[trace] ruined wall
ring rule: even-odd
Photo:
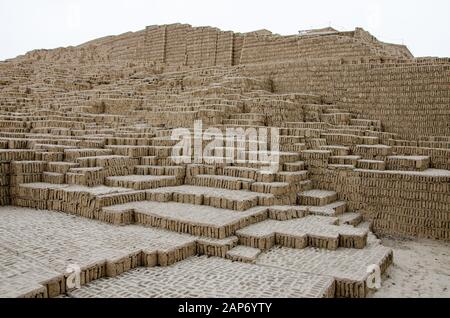
[[[342,56],[363,56],[373,54],[370,47],[363,44],[350,37],[337,35],[297,37],[297,36],[284,37],[276,36],[264,36],[250,35],[245,37],[240,64],[262,63],[309,58],[330,58]]]
[[[372,35],[368,32],[360,28],[356,28],[354,34],[355,38],[357,38],[371,46],[376,50],[382,55],[396,56],[400,58],[412,59],[414,57],[407,47],[404,45],[386,43],[379,41]]]
[[[368,32],[359,28],[352,32],[331,32],[323,34],[296,36],[263,35],[253,34],[247,34],[244,41],[240,64],[277,62],[287,60],[314,58],[359,57],[376,55],[380,56],[410,59],[414,57],[405,46],[387,44],[379,41]]]
[[[267,77],[273,80],[274,91],[278,93],[299,92],[318,94],[323,94],[339,102],[351,111],[359,114],[364,118],[381,120],[386,131],[396,133],[405,138],[416,139],[420,136],[450,136],[450,59],[397,60],[373,57],[375,58],[317,60],[313,59],[265,64],[258,64],[246,65],[243,73],[249,75]]]

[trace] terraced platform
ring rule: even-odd
[[[167,297],[177,295],[181,297],[218,297],[221,292],[229,292],[226,297],[327,297],[341,296],[362,297],[366,294],[365,282],[368,274],[357,276],[354,272],[352,283],[358,288],[358,292],[344,294],[336,290],[337,283],[347,277],[350,264],[355,268],[361,267],[357,273],[362,273],[366,264],[381,264],[383,272],[392,261],[392,252],[371,240],[370,247],[359,252],[352,248],[340,248],[322,256],[320,262],[328,262],[328,257],[339,263],[338,267],[330,265],[328,272],[321,267],[305,266],[294,269],[289,261],[284,265],[276,264],[275,259],[297,257],[297,250],[286,249],[285,256],[278,254],[279,246],[262,250],[241,245],[237,237],[231,236],[224,239],[218,239],[178,233],[154,227],[145,227],[137,225],[117,226],[63,213],[6,207],[0,209],[0,248],[3,255],[0,270],[2,285],[0,297],[53,297],[65,294],[76,297],[91,297],[91,291],[97,293],[97,297]],[[68,266],[75,264],[80,267],[82,289],[77,291],[68,290],[66,284]],[[306,248],[304,253],[315,251],[322,255],[327,250]],[[213,258],[190,258],[195,255],[205,255]],[[132,287],[139,282],[146,291]],[[365,229],[354,229],[353,231],[367,234]],[[169,284],[167,274],[173,280],[175,287]],[[354,264],[356,256],[361,263]],[[203,286],[216,286],[207,290]],[[179,275],[189,278],[179,280]],[[153,269],[145,269],[141,267],[156,267]],[[309,258],[313,263],[317,257]],[[330,218],[331,222],[336,223],[336,219]],[[231,212],[239,215],[243,212]],[[145,288],[153,284],[154,288]],[[286,294],[286,287],[291,291]]]
[[[360,28],[348,33],[327,28],[285,38],[263,31],[243,34],[177,24],[149,27],[141,31],[93,41],[77,47],[32,52],[0,64],[0,280],[0,297],[54,297],[63,295],[77,297],[207,297],[364,297],[369,293],[368,268],[374,266],[384,273],[395,257],[375,239],[372,233],[450,241],[450,131],[448,59],[414,58],[406,47],[381,42]],[[82,289],[67,290],[68,265],[80,266]],[[359,227],[364,220],[370,226]]]
[[[73,217],[60,213],[8,207],[1,207],[0,212],[0,245],[2,253],[0,275],[2,283],[0,297],[54,297],[66,292],[65,272],[69,265],[76,264],[82,269],[81,284],[107,276],[113,277],[138,266],[168,265],[187,258],[196,254],[196,237],[188,236],[156,229],[148,229],[136,226],[122,227],[116,227],[77,217]]]
[[[335,250],[339,247],[354,248],[361,249],[365,247],[367,238],[367,231],[356,229],[350,226],[335,226],[339,219],[317,216],[309,216],[300,219],[285,221],[267,221],[252,225],[236,232],[241,244],[262,249],[269,249],[276,245],[302,249],[308,246]]]
[[[135,202],[122,205],[109,207],[104,209],[104,213],[133,213],[135,222],[139,224],[168,229],[173,231],[214,238],[221,239],[234,235],[236,231],[251,224],[262,221],[267,218],[267,213],[265,207],[260,207],[252,208],[243,212],[189,204],[184,204],[173,202],[162,203],[145,201],[147,202]]]

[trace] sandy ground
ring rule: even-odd
[[[369,297],[380,298],[450,298],[450,243],[427,240],[412,240],[387,237],[381,238],[383,245],[392,248],[394,252],[394,263],[384,275],[381,289],[375,293],[369,295]]]

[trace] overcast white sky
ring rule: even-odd
[[[198,26],[214,26],[226,30],[245,32],[264,28],[283,35],[295,34],[300,30],[329,26],[344,30],[352,30],[359,25],[383,41],[406,44],[415,56],[450,56],[450,0],[444,0],[265,0],[101,0],[0,0],[0,60],[11,58],[34,49],[77,45],[99,37],[144,29],[148,25],[180,22]]]

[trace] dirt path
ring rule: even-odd
[[[446,298],[450,297],[450,243],[427,240],[411,240],[386,237],[381,239],[384,246],[391,247],[394,251],[394,265],[390,267],[383,277],[382,288],[368,297],[377,298],[441,298]]]

